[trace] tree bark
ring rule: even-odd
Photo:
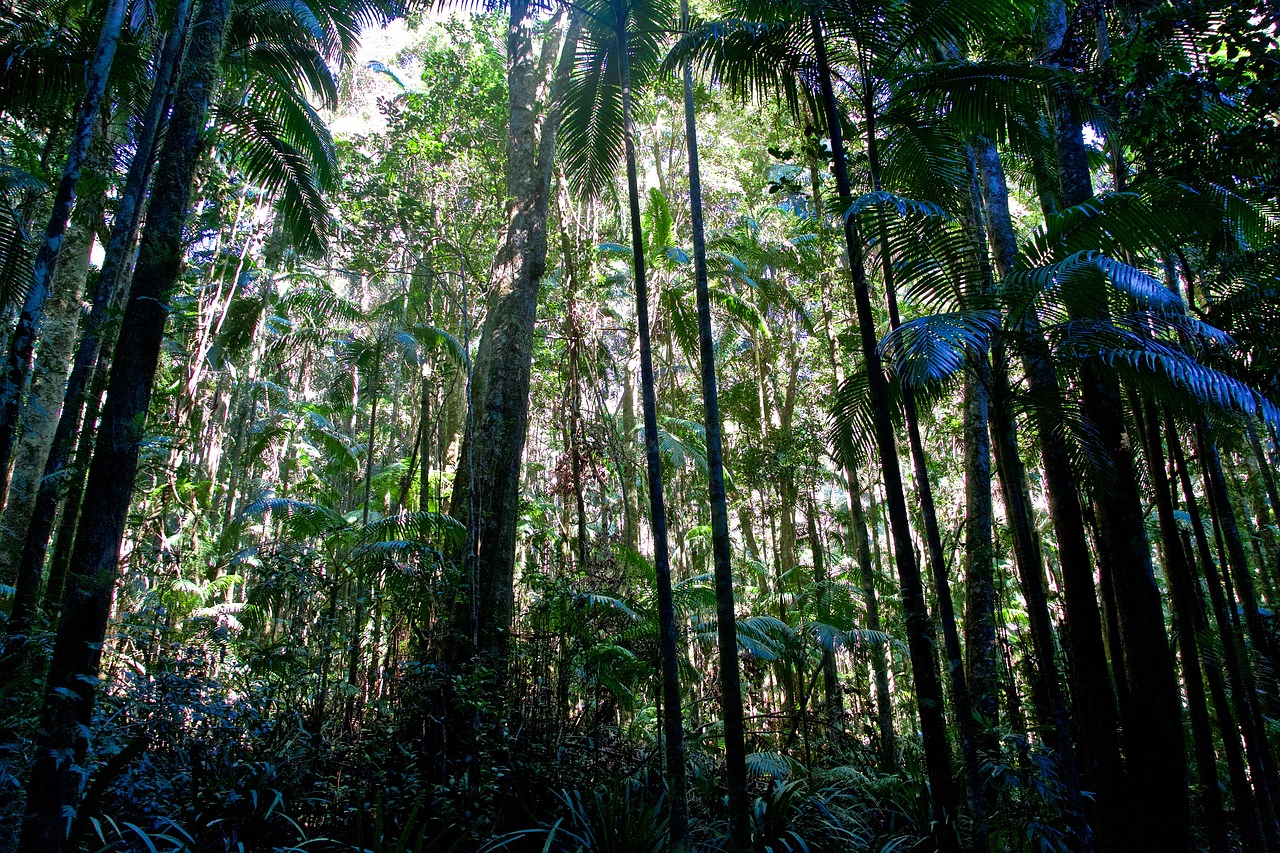
[[[647,484],[650,498],[650,518],[658,599],[659,637],[662,665],[664,717],[668,784],[672,792],[670,832],[672,845],[681,850],[687,843],[687,811],[682,703],[679,686],[676,628],[656,408],[656,395],[649,323],[649,302],[639,190],[628,41],[630,23],[623,4],[615,2],[616,34],[616,53],[620,80],[629,216],[640,363],[640,389],[645,438]]]
[[[539,129],[537,120],[538,76],[532,41],[534,3],[521,0],[510,4],[507,50],[509,117],[507,141],[507,206],[504,237],[490,272],[493,285],[471,380],[470,409],[456,471],[449,511],[467,530],[463,591],[452,615],[451,665],[458,666],[477,653],[491,664],[500,683],[504,680],[514,602],[514,573],[521,465],[527,429],[532,346],[539,285],[546,266],[547,243],[546,226],[551,178],[551,163],[562,109],[561,92],[575,54],[581,15],[571,14],[555,73],[550,105]]]
[[[1190,823],[1187,770],[1179,690],[1144,525],[1144,514],[1123,416],[1124,404],[1116,382],[1103,374],[1100,365],[1087,362],[1081,365],[1081,392],[1084,411],[1098,433],[1101,469],[1094,493],[1100,529],[1111,562],[1116,616],[1120,629],[1128,704],[1122,736],[1127,768],[1130,775],[1130,826],[1133,837],[1143,844],[1170,851],[1185,850],[1189,845]],[[1054,117],[1062,205],[1080,205],[1094,196],[1079,112],[1074,102],[1065,98]],[[1069,28],[1053,55],[1058,64],[1077,69],[1085,53],[1080,33],[1087,21],[1078,21],[1076,28]]]
[[[60,252],[61,261],[54,272],[50,298],[45,303],[39,357],[34,369],[29,394],[21,412],[23,427],[17,446],[0,524],[0,582],[15,584],[23,545],[40,486],[40,481],[57,426],[78,325],[81,301],[87,274],[93,234],[89,228],[74,223],[67,231],[65,243]]]
[[[79,781],[76,766],[84,763],[88,745],[85,737],[96,697],[95,688],[117,572],[118,553],[138,462],[138,451],[159,357],[169,300],[178,279],[184,253],[183,230],[195,168],[202,151],[210,97],[216,85],[224,39],[231,12],[231,0],[203,0],[196,20],[197,34],[190,45],[159,163],[150,211],[134,277],[134,292],[125,313],[97,443],[86,487],[85,516],[76,535],[72,574],[66,590],[41,715],[41,736],[27,791],[27,804],[19,850],[23,853],[60,853],[66,848],[63,808],[75,807]]]
[[[1079,494],[1066,447],[1052,413],[1062,398],[1060,385],[1045,348],[1039,342],[1038,320],[1033,316],[1025,319],[1022,330],[1030,344],[1022,352],[1030,396],[1037,402],[1035,421],[1049,510],[1057,540],[1066,611],[1065,634],[1078,757],[1085,787],[1094,790],[1096,847],[1105,850],[1124,844],[1126,833],[1124,770],[1119,747],[1118,710],[1107,660],[1093,570]],[[1010,214],[1008,188],[999,152],[991,142],[981,142],[975,147],[982,180],[989,233],[999,276],[1007,278],[1017,267],[1017,245]]]
[[[1193,753],[1199,778],[1199,797],[1211,851],[1223,853],[1228,849],[1228,839],[1217,770],[1217,761],[1212,739],[1205,688],[1198,645],[1195,601],[1199,593],[1185,555],[1174,514],[1173,494],[1166,468],[1158,416],[1155,406],[1149,402],[1135,410],[1147,460],[1149,477],[1153,488],[1164,554],[1164,568],[1172,601],[1173,621],[1192,730]]]
[[[86,70],[86,91],[77,117],[71,146],[53,202],[53,207],[43,241],[34,261],[32,280],[10,342],[3,380],[0,384],[0,499],[4,496],[10,459],[16,435],[21,397],[31,373],[33,354],[60,249],[72,215],[79,178],[88,156],[95,126],[118,44],[127,6],[126,0],[109,0],[95,52]]]
[[[188,19],[190,0],[179,0],[171,29],[161,50],[151,96],[135,141],[136,152],[131,162],[116,211],[92,303],[65,388],[63,405],[26,529],[17,572],[18,581],[10,634],[24,633],[39,604],[41,576],[63,486],[57,475],[68,467],[82,423],[81,414],[87,406],[93,413],[86,419],[90,430],[97,415],[96,401],[106,381],[97,379],[98,360],[102,349],[103,327],[111,308],[119,302],[119,292],[128,287],[129,263],[141,216],[161,119],[171,98],[173,79]],[[71,532],[78,517],[84,470],[81,465],[69,494],[66,526]],[[61,582],[51,583],[45,594],[55,596],[52,611],[60,601]],[[87,465],[90,442],[86,437],[83,463]],[[64,537],[69,549],[72,533]]]
[[[916,686],[927,776],[931,789],[931,805],[939,847],[947,853],[960,849],[956,829],[956,802],[941,688],[937,668],[934,630],[926,604],[923,584],[915,554],[888,401],[887,384],[882,367],[861,241],[852,218],[844,217],[844,233],[858,321],[864,368],[867,372],[877,444],[881,462],[904,609],[910,654]],[[821,18],[815,13],[810,18],[818,65],[818,77],[831,144],[840,205],[847,211],[853,200],[842,136],[841,118],[835,97]]]

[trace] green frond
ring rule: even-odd
[[[982,357],[986,353],[991,335],[1000,328],[1001,316],[998,311],[981,310],[928,315],[904,323],[889,333],[879,345],[886,364],[899,376],[904,386],[914,389],[939,385],[954,377],[973,359]]]
[[[272,521],[281,525],[293,541],[306,541],[346,527],[346,523],[339,515],[328,508],[320,505],[281,497],[267,496],[250,503],[239,513],[242,520],[270,515]]]
[[[1203,414],[1206,408],[1225,415],[1262,419],[1280,427],[1280,411],[1275,404],[1244,383],[1227,374],[1200,363],[1174,345],[1153,340],[1138,329],[1128,328],[1111,321],[1080,321],[1057,327],[1052,336],[1058,358],[1097,360],[1147,394],[1157,395],[1164,401],[1177,403],[1186,411]]]
[[[1033,310],[1047,311],[1053,307],[1050,302],[1063,307],[1068,315],[1089,316],[1104,313],[1109,307],[1111,294],[1122,296],[1121,309],[1125,308],[1130,299],[1140,307],[1163,313],[1182,313],[1186,308],[1180,296],[1148,273],[1094,250],[1082,250],[1056,262],[1013,273],[1005,279],[1001,286],[1002,295],[1014,317],[1020,317]]]
[[[450,545],[461,545],[465,540],[466,531],[460,522],[447,514],[425,511],[411,512],[403,511],[371,522],[361,530],[361,538],[367,543],[407,540],[415,542],[432,542]]]
[[[265,188],[274,195],[295,248],[302,253],[316,255],[324,253],[330,228],[329,211],[322,193],[321,174],[305,151],[290,142],[288,131],[272,116],[251,106],[219,106],[215,112],[223,131],[220,137],[228,148],[233,151],[249,179]]]
[[[869,382],[864,367],[860,366],[850,371],[839,388],[832,403],[828,433],[828,441],[841,465],[850,464],[857,468],[864,468],[868,459],[875,459],[878,452],[875,436],[873,412],[870,399]],[[890,396],[889,405],[891,416],[897,425],[901,424],[901,386],[896,382],[890,382],[889,387]]]
[[[914,66],[897,76],[891,83],[894,89],[889,112],[920,110],[941,117],[963,138],[983,137],[994,142],[1022,147],[1044,144],[1045,140],[1044,109],[1077,83],[1074,72],[1036,62],[1009,60],[983,60],[979,61],[943,61]]]
[[[816,63],[806,17],[788,17],[782,8],[769,10],[769,20],[750,20],[740,17],[701,24],[682,37],[672,48],[661,66],[664,73],[674,73],[688,61],[715,84],[722,86],[741,100],[758,100],[777,95],[786,102],[794,115],[800,115],[802,100],[813,103],[808,85],[800,82],[816,80]],[[811,114],[820,114],[821,110],[811,109]]]

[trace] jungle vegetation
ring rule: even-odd
[[[0,31],[0,853],[84,851],[1028,851],[1280,851],[1280,170],[1280,6],[1261,0],[2,0]]]

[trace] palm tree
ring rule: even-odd
[[[67,378],[60,415],[48,446],[38,488],[30,504],[22,507],[5,505],[5,517],[18,516],[5,526],[22,544],[0,558],[18,563],[14,572],[16,593],[8,631],[11,637],[23,636],[29,627],[39,601],[40,577],[60,495],[58,474],[68,466],[80,425],[90,378],[94,373],[108,312],[117,301],[118,285],[127,265],[125,256],[134,239],[141,219],[157,135],[172,90],[173,76],[187,23],[190,0],[182,0],[174,11],[174,19],[158,55],[152,92],[135,140],[136,150],[146,154],[132,158],[118,205],[95,289],[91,308]],[[60,593],[61,585],[55,583],[54,596]],[[7,649],[6,658],[15,653]],[[57,409],[50,407],[48,417]]]
[[[87,728],[96,696],[92,683],[97,674],[115,580],[116,561],[136,469],[141,418],[145,417],[165,323],[164,303],[176,281],[182,258],[181,234],[211,94],[216,84],[225,34],[232,10],[231,0],[203,0],[194,19],[197,27],[208,36],[193,40],[179,82],[135,275],[135,286],[121,331],[120,357],[114,363],[98,445],[89,474],[85,503],[93,509],[77,534],[75,571],[66,593],[42,713],[42,746],[27,787],[27,806],[20,850],[62,851],[67,840],[62,827],[63,808],[75,807],[75,757],[82,761],[88,744],[80,733]]]
[[[112,0],[108,4],[97,46],[87,70],[85,95],[81,103],[72,137],[72,146],[63,168],[43,242],[34,261],[32,279],[10,344],[3,380],[0,384],[0,470],[7,473],[17,428],[20,402],[30,374],[34,349],[54,270],[65,232],[70,223],[80,176],[86,161],[120,37],[127,5],[126,0]],[[0,498],[7,484],[6,476],[0,478]]]
[[[114,589],[119,548],[136,473],[143,425],[156,373],[167,314],[166,305],[177,284],[184,255],[183,233],[196,166],[202,153],[211,96],[221,78],[227,34],[234,10],[231,0],[203,0],[193,20],[200,37],[192,40],[179,75],[165,141],[159,157],[147,220],[134,273],[133,290],[122,321],[117,355],[112,364],[105,405],[85,488],[85,513],[77,530],[42,712],[42,748],[30,778],[20,850],[64,850],[63,812],[76,805],[76,764],[83,761],[88,746],[84,737],[96,699],[94,688]],[[356,7],[356,21],[376,18],[376,7]],[[287,205],[291,194],[281,193]]]
[[[640,386],[646,450],[646,467],[658,597],[659,637],[663,674],[664,727],[668,783],[672,797],[670,835],[672,846],[681,850],[687,843],[687,808],[685,788],[683,719],[679,686],[676,634],[649,317],[650,308],[633,119],[634,86],[645,79],[656,64],[661,24],[671,18],[669,5],[664,2],[612,0],[592,10],[566,121],[566,160],[571,181],[589,194],[599,192],[621,158],[625,161],[640,365]],[[739,719],[736,728],[726,720],[726,752],[730,767],[742,766],[741,804],[730,779],[732,843],[741,846],[746,839],[745,766],[745,747],[742,741],[740,687],[734,705]],[[737,681],[736,645],[731,647],[733,670],[730,677]],[[729,706],[722,675],[722,710]],[[621,152],[617,137],[601,129],[621,130]],[[708,454],[719,451],[708,434]],[[732,586],[729,580],[729,602],[732,615]]]

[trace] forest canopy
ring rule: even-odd
[[[965,851],[1280,851],[1280,487],[1280,7],[1270,0],[493,0],[10,0],[0,5],[0,758],[0,853],[83,851]]]

